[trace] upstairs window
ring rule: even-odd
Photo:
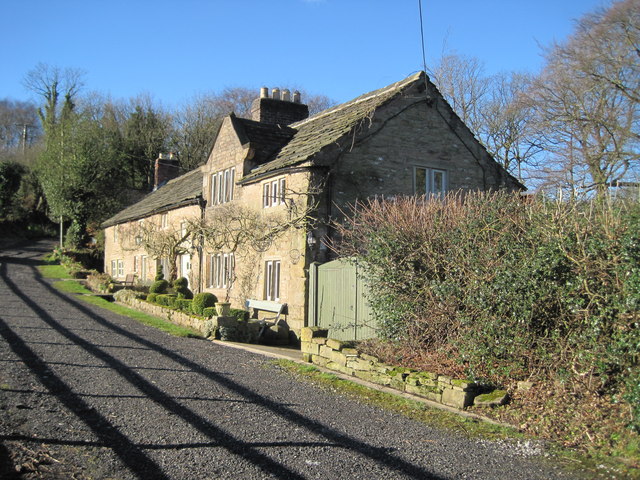
[[[286,203],[285,202],[286,181],[284,177],[280,179],[271,181],[263,184],[263,208],[267,208]]]
[[[234,197],[235,171],[235,166],[227,169],[211,174],[210,179],[210,204],[213,205],[222,204],[230,202]]]
[[[166,229],[168,226],[168,215],[169,214],[165,213],[161,215],[161,227],[162,229]]]
[[[432,195],[442,197],[447,189],[447,174],[445,170],[436,169],[421,167],[414,167],[414,191],[416,195]]]

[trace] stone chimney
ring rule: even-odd
[[[267,87],[262,87],[260,91],[260,97],[253,101],[251,110],[252,120],[263,123],[284,125],[288,125],[306,119],[309,115],[308,106],[302,103],[300,94],[297,90],[291,95],[290,91],[286,89],[273,88],[271,97]]]
[[[177,177],[179,172],[179,165],[178,160],[174,157],[173,153],[160,153],[155,162],[154,191],[162,186],[170,180]]]

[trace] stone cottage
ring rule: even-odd
[[[420,195],[442,195],[445,191],[503,189],[517,190],[525,188],[495,161],[448,105],[423,71],[308,118],[308,107],[302,103],[298,93],[263,88],[253,104],[251,120],[230,115],[225,118],[206,163],[202,167],[166,183],[137,204],[131,206],[105,222],[105,270],[116,278],[135,273],[142,282],[152,278],[157,263],[164,263],[165,271],[188,277],[193,291],[208,291],[240,308],[249,298],[286,305],[286,321],[294,332],[305,326],[309,263],[327,261],[329,256],[325,241],[331,234],[330,221],[338,219],[349,204],[375,196]],[[160,248],[164,237],[170,237],[177,249]],[[153,233],[157,237],[155,245],[149,245]]]

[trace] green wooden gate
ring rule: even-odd
[[[360,340],[375,337],[376,333],[375,325],[370,308],[366,299],[368,289],[356,262],[343,259],[339,259],[323,264],[313,263],[310,267],[309,304],[309,324],[329,329],[329,337],[340,340]]]

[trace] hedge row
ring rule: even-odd
[[[640,207],[636,201],[566,202],[538,198],[526,201],[512,194],[476,193],[450,196],[439,202],[406,197],[390,202],[378,200],[359,206],[343,226],[335,225],[344,242],[336,249],[344,256],[355,256],[362,262],[371,286],[370,302],[380,326],[380,336],[424,348],[454,352],[472,378],[497,383],[533,378],[551,378],[566,382],[582,382],[594,391],[622,395],[634,411],[635,427],[640,428],[640,267]]]

